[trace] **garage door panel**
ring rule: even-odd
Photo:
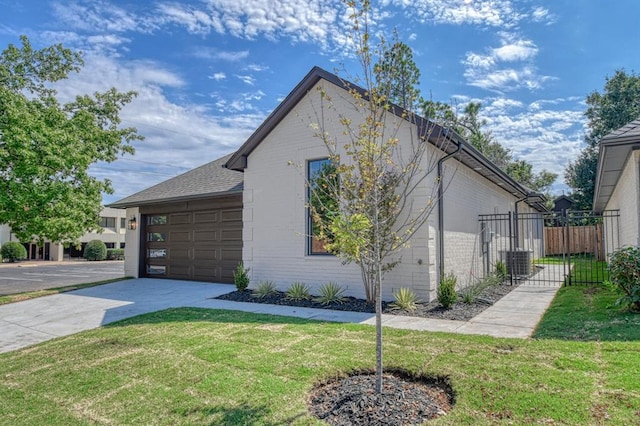
[[[218,253],[220,249],[211,248],[210,249],[197,247],[194,250],[194,260],[197,261],[205,260],[216,261],[221,259]]]
[[[211,280],[212,277],[215,280],[220,280],[221,274],[221,267],[205,266],[197,266],[194,268],[193,279],[200,280]]]
[[[195,224],[199,224],[217,222],[218,220],[218,213],[217,211],[214,211],[210,212],[195,212],[194,215],[194,222]]]
[[[242,258],[242,205],[241,196],[224,199],[219,203],[225,208],[214,208],[219,201],[214,199],[187,208],[195,208],[199,210],[183,211],[172,205],[164,206],[146,208],[140,211],[146,215],[146,240],[145,253],[148,276],[203,281],[232,283],[234,271]]]
[[[174,214],[170,215],[169,220],[170,225],[178,225],[191,224],[192,220],[192,213],[181,213],[179,214]]]
[[[223,247],[221,251],[221,260],[226,261],[232,261],[237,263],[238,262],[242,259],[242,249],[241,247],[237,248],[233,248]]]
[[[226,242],[233,241],[237,241],[242,239],[242,229],[223,229],[221,233],[221,241]]]
[[[192,259],[191,251],[191,247],[172,247],[169,251],[167,258],[172,261],[178,260],[183,261],[187,261]]]
[[[168,242],[173,244],[174,243],[178,243],[191,242],[192,240],[192,233],[189,229],[184,231],[170,231],[169,234],[169,238]]]
[[[223,210],[221,213],[221,221],[223,222],[238,221],[242,221],[242,210],[240,209],[235,209],[233,210]]]
[[[217,242],[219,238],[219,232],[216,230],[203,230],[199,228],[194,231],[194,241],[199,243],[206,242]]]

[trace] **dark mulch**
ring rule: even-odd
[[[383,313],[388,314],[464,321],[468,321],[483,311],[514,289],[516,285],[501,284],[490,286],[482,291],[473,303],[469,304],[460,301],[446,310],[435,300],[427,304],[421,303],[415,311],[406,311],[394,309],[391,303],[383,302]],[[253,297],[252,289],[243,291],[236,291],[217,297],[219,299],[240,302],[262,303],[280,305],[338,310],[346,311],[375,313],[375,306],[366,302],[365,300],[349,297],[340,303],[333,303],[326,305],[310,300],[289,300],[284,292],[277,292],[263,298]]]
[[[383,376],[383,388],[380,394],[375,394],[375,373],[368,371],[357,372],[347,377],[334,379],[317,385],[312,389],[309,401],[309,409],[312,415],[332,425],[342,426],[351,425],[417,425],[429,420],[443,415],[450,411],[455,401],[455,395],[446,378],[438,378],[417,376],[398,370],[386,372]]]

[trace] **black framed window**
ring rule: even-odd
[[[326,216],[335,207],[330,199],[331,193],[326,190],[326,186],[335,182],[334,168],[330,159],[326,158],[311,160],[307,161],[307,181],[309,185],[308,192],[308,202],[309,206],[306,210],[307,218],[307,254],[312,255],[327,255],[331,254],[326,248],[324,242],[318,238],[320,231],[319,225],[314,218],[313,212],[320,216]]]
[[[114,217],[100,217],[99,226],[103,228],[111,228],[115,229],[116,223],[116,218]]]

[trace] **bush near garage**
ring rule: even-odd
[[[107,249],[106,261],[107,260],[124,260],[124,249]]]
[[[19,260],[23,260],[27,258],[27,251],[23,245],[18,242],[14,241],[11,241],[4,243],[0,249],[0,253],[2,257],[3,261],[14,262]]]
[[[93,240],[88,242],[85,248],[83,256],[86,260],[95,261],[101,261],[106,259],[107,255],[107,249],[105,243],[99,240]]]

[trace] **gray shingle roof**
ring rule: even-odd
[[[624,138],[640,138],[640,118],[635,120],[618,129],[613,131],[602,138],[600,142],[605,142],[611,140],[618,140]]]
[[[237,193],[241,193],[243,188],[243,173],[225,168],[225,164],[231,156],[230,154],[223,157],[167,180],[130,196],[110,204],[109,207],[117,207],[121,208],[191,199],[198,199]]]

